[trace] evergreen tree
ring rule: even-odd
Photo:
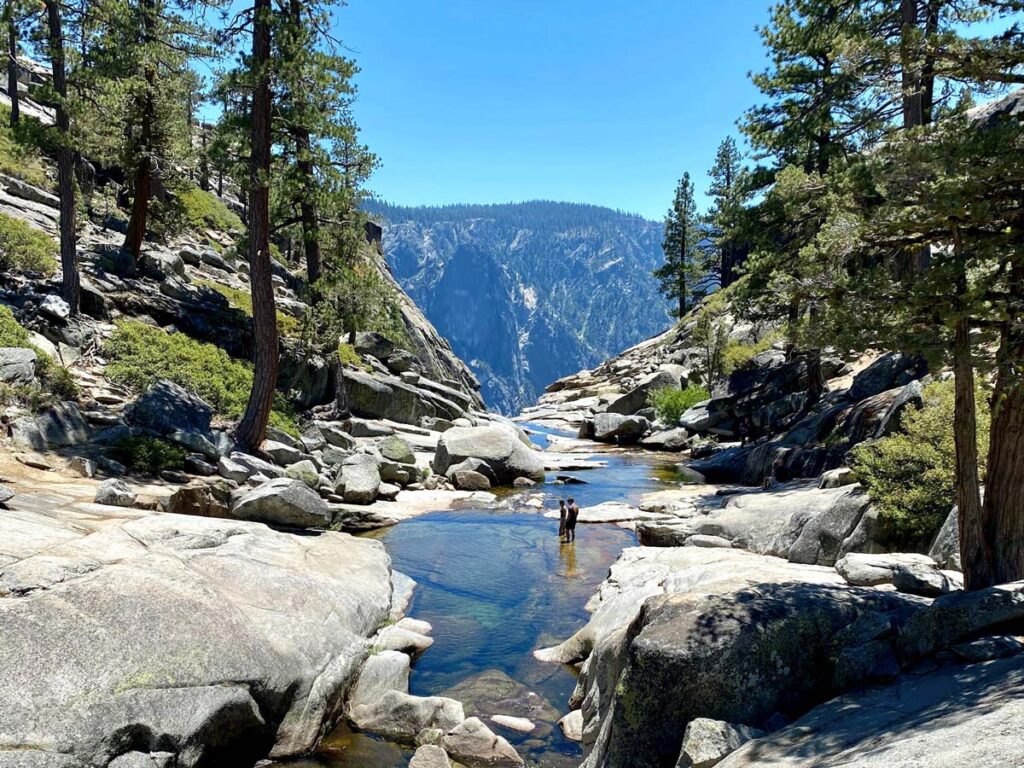
[[[666,264],[654,271],[654,275],[660,282],[662,292],[668,299],[678,302],[678,315],[681,319],[688,311],[690,298],[701,288],[708,271],[707,254],[698,247],[701,236],[693,186],[687,171],[678,183],[672,205],[666,216],[663,248]]]
[[[738,236],[738,218],[741,214],[745,196],[741,178],[743,172],[742,155],[734,139],[728,136],[718,147],[714,164],[709,172],[711,180],[709,195],[712,199],[712,206],[708,218],[713,234],[713,240],[718,256],[721,287],[726,287],[738,278],[737,270],[742,261],[745,249]]]
[[[235,431],[235,440],[245,450],[256,453],[264,440],[273,402],[278,366],[278,334],[271,268],[269,190],[271,181],[272,111],[271,69],[272,65],[271,32],[274,22],[271,0],[254,0],[252,11],[252,49],[248,61],[248,79],[251,88],[249,210],[248,254],[253,313],[254,347],[254,380],[246,409]]]

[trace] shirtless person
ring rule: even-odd
[[[566,543],[575,541],[575,530],[578,518],[579,512],[580,511],[573,498],[569,498],[568,501],[565,530]]]

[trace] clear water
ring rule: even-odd
[[[409,613],[432,624],[435,643],[414,665],[409,688],[414,695],[450,694],[466,702],[468,713],[480,715],[491,728],[509,740],[530,764],[555,767],[579,765],[584,753],[578,744],[565,739],[555,721],[567,710],[566,702],[575,685],[575,669],[536,661],[531,652],[570,637],[589,617],[583,608],[622,549],[635,544],[634,533],[611,525],[580,525],[575,544],[560,544],[557,533],[558,522],[522,504],[533,495],[543,491],[547,508],[557,508],[558,496],[573,496],[582,507],[612,500],[629,501],[644,493],[678,483],[669,459],[634,455],[610,455],[607,468],[572,473],[588,483],[560,486],[548,484],[512,494],[494,509],[467,509],[432,513],[370,535],[384,542],[396,568],[419,583]],[[340,728],[325,741],[321,754],[304,765],[337,768],[405,768],[412,751]],[[495,677],[508,689],[502,695],[530,702],[538,727],[527,735],[489,723],[486,716],[499,713]]]

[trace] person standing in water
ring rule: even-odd
[[[569,498],[566,512],[565,537],[566,543],[575,541],[575,530],[579,513],[579,508],[576,504],[574,498]]]
[[[560,516],[559,535],[560,540],[563,540],[566,535],[566,530],[567,512],[565,499],[559,499],[559,512]]]

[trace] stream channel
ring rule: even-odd
[[[473,507],[430,513],[368,535],[383,542],[396,568],[418,582],[408,615],[433,624],[434,645],[413,663],[409,692],[419,696],[446,695],[464,702],[467,716],[477,716],[516,747],[527,764],[553,768],[577,766],[585,755],[580,745],[565,738],[556,722],[564,714],[576,681],[575,668],[538,662],[531,652],[568,638],[589,619],[585,606],[622,550],[637,543],[633,532],[612,524],[578,526],[576,543],[560,544],[557,521],[542,514],[558,507],[558,497],[574,497],[581,508],[609,501],[637,501],[643,494],[679,485],[678,458],[638,451],[594,456],[608,466],[571,473],[586,483],[566,485],[547,484],[505,493],[491,508]],[[341,727],[327,737],[316,757],[288,765],[295,768],[406,768],[413,750]],[[526,705],[532,712],[536,728],[525,735],[490,722],[490,714],[515,714]],[[551,430],[526,423],[533,440],[546,448]],[[544,493],[545,509],[540,511],[516,502]]]

